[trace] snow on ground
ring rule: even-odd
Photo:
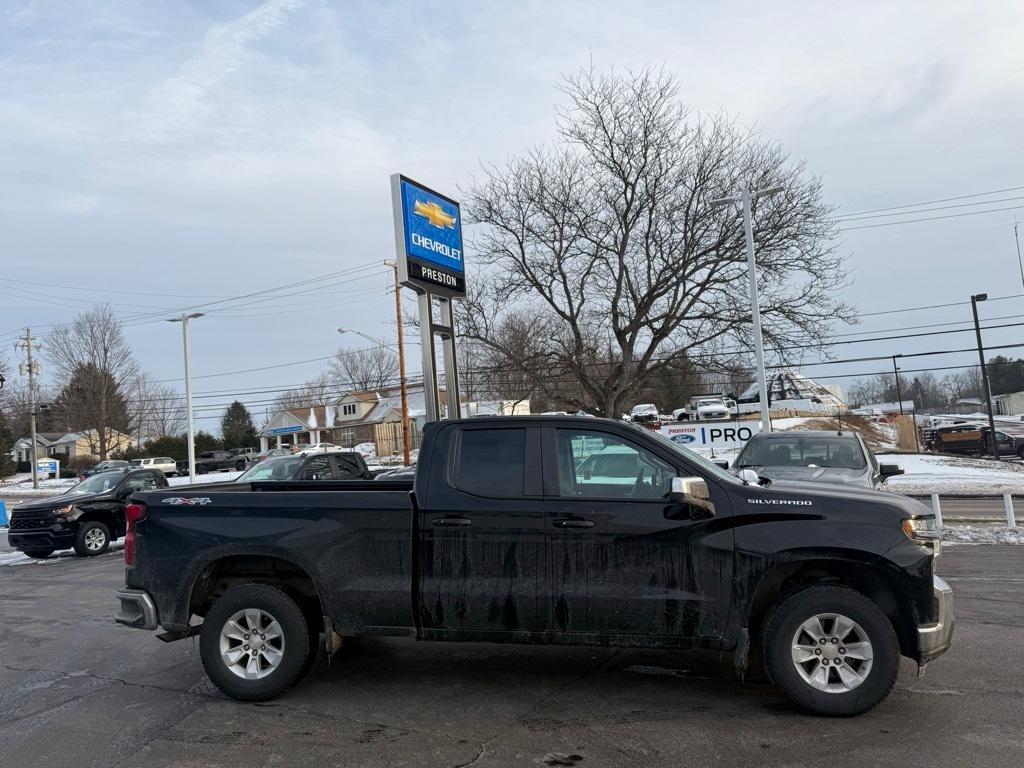
[[[1024,463],[1014,460],[999,462],[990,459],[922,454],[881,454],[877,456],[880,463],[895,463],[903,465],[906,474],[890,478],[886,483],[886,489],[905,494],[978,495],[1000,495],[1004,493],[1024,494]]]
[[[1001,544],[1024,545],[1024,529],[1020,528],[994,527],[983,527],[967,525],[956,525],[942,527],[942,538],[944,544]]]
[[[59,479],[39,479],[38,490],[32,487],[30,474],[24,473],[0,480],[0,496],[10,497],[25,496],[52,496],[60,493],[78,482],[77,478]]]
[[[800,428],[812,419],[808,417],[788,417],[786,418],[771,418],[772,429],[776,431],[781,431]]]
[[[77,556],[72,549],[58,551],[45,559],[31,558],[19,551],[5,552],[0,552],[0,566],[45,565],[56,563],[64,559]],[[108,552],[115,552],[123,549],[124,545],[123,539],[119,539],[111,543]]]

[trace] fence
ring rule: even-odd
[[[1002,495],[1007,528],[1016,528],[1015,513],[1013,499],[1011,493],[1005,493]],[[937,526],[942,528],[943,522],[942,509],[939,494],[934,492],[931,496],[931,503]]]

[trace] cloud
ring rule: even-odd
[[[55,195],[53,202],[53,208],[58,212],[82,215],[88,214],[94,212],[101,205],[101,198],[97,196],[78,192],[65,192]]]
[[[268,37],[302,6],[302,0],[267,0],[258,7],[229,23],[215,25],[206,34],[201,50],[183,64],[177,74],[159,86],[151,96],[149,109],[142,117],[143,128],[152,140],[162,140],[180,136],[202,121],[210,111],[210,94],[217,86],[239,70],[251,57],[251,45]]]

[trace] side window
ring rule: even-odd
[[[362,470],[357,460],[350,456],[336,455],[333,458],[336,464],[335,479],[343,480],[360,478],[362,474]]]
[[[309,461],[302,471],[298,479],[301,480],[317,480],[330,479],[331,475],[330,462],[328,457],[326,455],[315,457]]]
[[[460,490],[478,496],[496,498],[521,498],[525,492],[525,464],[526,430],[519,428],[506,429],[463,429],[459,436],[458,458],[454,474],[454,484]]]
[[[559,493],[562,497],[583,498],[623,498],[643,500],[656,500],[665,498],[670,491],[672,478],[678,473],[672,466],[627,439],[601,432],[560,429],[556,431],[559,480]]]

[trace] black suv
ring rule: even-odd
[[[165,488],[169,485],[162,471],[146,469],[129,471],[117,470],[98,473],[77,484],[61,495],[23,504],[12,510],[8,536],[9,544],[32,558],[46,558],[57,550],[73,547],[79,556],[93,556],[105,553],[112,541],[124,535],[126,526],[125,509],[129,496],[135,492]]]

